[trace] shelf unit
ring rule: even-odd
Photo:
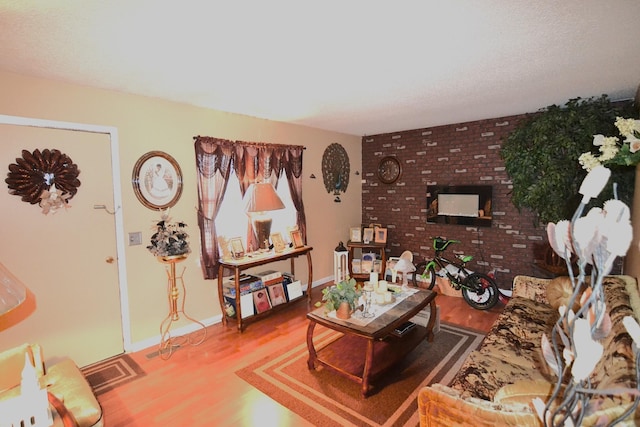
[[[255,314],[249,317],[242,319],[241,306],[239,302],[240,291],[239,278],[242,271],[258,266],[288,259],[291,259],[291,272],[295,277],[295,272],[294,259],[305,254],[308,265],[308,280],[306,288],[306,294],[309,305],[311,301],[312,275],[312,267],[311,252],[313,248],[309,246],[304,246],[299,248],[287,249],[282,252],[271,252],[251,257],[246,256],[240,259],[236,259],[220,260],[218,274],[218,292],[223,324],[226,326],[229,320],[225,313],[225,301],[223,293],[224,268],[234,271],[235,294],[238,299],[236,305],[236,321],[238,332],[243,332],[244,324],[254,321],[278,311],[292,303],[304,298],[304,295],[274,307],[264,312]]]
[[[376,252],[380,255],[381,265],[380,277],[383,277],[386,270],[386,258],[385,243],[376,243],[372,242],[368,243],[348,241],[347,244],[348,254],[348,267],[350,276],[360,282],[369,280],[369,273],[364,273],[354,274],[352,270],[352,261],[354,258],[354,253],[356,249],[360,249],[361,251]]]

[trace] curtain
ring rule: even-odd
[[[302,154],[305,147],[273,144],[232,141],[211,137],[195,136],[195,141],[198,193],[198,212],[202,252],[201,257],[204,279],[214,279],[218,276],[219,256],[215,220],[224,199],[230,172],[232,167],[240,183],[240,192],[243,197],[251,183],[269,181],[277,188],[279,175],[285,171],[296,213],[296,223],[306,243],[306,219],[302,197]],[[248,247],[258,247],[251,225],[248,221],[249,232]]]

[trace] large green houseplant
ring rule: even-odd
[[[593,135],[599,134],[608,135],[616,134],[617,130],[614,124],[617,116],[633,117],[632,102],[622,102],[612,103],[605,94],[598,98],[580,99],[572,99],[563,106],[553,105],[524,119],[503,143],[501,154],[513,185],[511,196],[512,201],[518,209],[527,208],[536,214],[536,223],[541,224],[555,222],[570,216],[580,202],[577,191],[586,173],[577,160],[581,154],[592,149]],[[634,168],[613,166],[611,181],[618,183],[618,197],[628,205],[632,199],[634,183]],[[612,197],[610,190],[608,194],[603,193],[595,203],[599,204]]]

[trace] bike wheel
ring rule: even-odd
[[[436,275],[435,270],[432,266],[427,269],[428,261],[423,261],[425,262],[418,263],[416,267],[416,271],[413,272],[412,281],[413,286],[418,287],[422,287],[427,286],[427,289],[431,290],[435,286],[436,280]]]
[[[479,310],[487,310],[495,306],[499,298],[499,290],[493,279],[486,275],[481,273],[473,273],[466,277],[463,283],[462,294],[466,302],[472,307]]]

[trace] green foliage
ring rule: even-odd
[[[326,287],[322,291],[323,296],[322,300],[325,304],[326,311],[329,312],[337,309],[342,301],[347,301],[353,311],[356,307],[356,303],[362,292],[355,279],[351,278],[340,282],[335,285]]]
[[[614,123],[617,116],[630,117],[631,104],[612,104],[605,94],[600,97],[585,99],[577,98],[569,100],[564,107],[552,105],[540,112],[532,115],[519,124],[516,130],[507,137],[502,147],[501,154],[513,185],[511,195],[512,201],[518,209],[527,208],[535,213],[537,224],[544,224],[570,218],[580,200],[578,189],[587,172],[580,167],[578,159],[581,154],[593,149],[593,134],[612,135],[618,134]],[[612,182],[618,183],[618,197],[629,205],[633,193],[634,177],[634,168],[616,167],[612,169]],[[612,197],[612,186],[607,186],[597,203]]]

